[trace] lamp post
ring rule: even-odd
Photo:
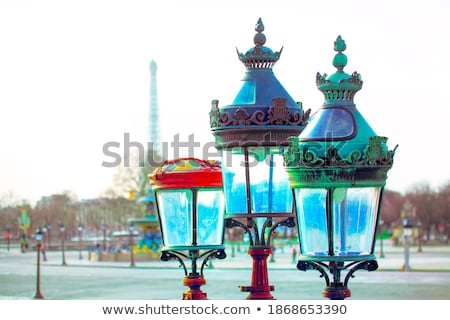
[[[41,228],[40,229],[42,233],[42,237],[41,248],[42,250],[42,244],[45,250],[46,241],[47,243],[47,247],[48,245],[48,239],[47,228],[45,225]]]
[[[11,231],[9,227],[6,232],[5,237],[7,241],[7,250],[8,252],[10,251],[11,235]]]
[[[131,222],[129,225],[129,239],[130,257],[130,267],[135,267],[134,251],[133,248],[134,242],[133,240],[135,227],[134,226]]]
[[[383,249],[383,229],[384,221],[381,219],[380,218],[378,224],[380,231],[379,230],[380,240],[380,258],[384,258],[385,257]]]
[[[82,252],[82,239],[83,231],[83,227],[80,223],[77,228],[78,229],[79,237],[79,259],[81,260],[83,259]]]
[[[47,224],[46,231],[47,229],[47,248],[50,249],[51,245],[51,232],[52,226],[51,224]]]
[[[218,100],[213,100],[210,115],[210,126],[215,139],[215,146],[221,152],[223,184],[226,204],[226,228],[241,227],[249,236],[249,248],[248,253],[252,258],[252,282],[250,286],[240,286],[241,291],[249,292],[247,299],[274,299],[270,292],[275,288],[268,281],[267,258],[273,252],[272,236],[278,226],[282,225],[294,227],[293,201],[286,172],[283,167],[283,149],[287,144],[288,137],[298,135],[304,127],[309,113],[303,113],[301,103],[296,103],[274,75],[272,68],[280,57],[281,52],[274,52],[269,48],[264,46],[266,40],[263,23],[260,18],[255,26],[254,47],[249,49],[245,54],[238,52],[238,57],[246,69],[243,85],[232,104],[219,107]]]
[[[418,232],[418,252],[422,252],[422,247],[423,235],[422,222],[420,221],[417,222]]]
[[[61,241],[62,259],[62,265],[65,266],[67,265],[66,261],[65,252],[65,228],[63,223],[61,223],[59,227],[60,232],[61,236]]]
[[[403,222],[403,234],[404,254],[404,264],[401,269],[404,271],[410,271],[410,241],[412,233],[412,224],[409,218],[404,218],[402,222]]]
[[[37,277],[36,288],[36,292],[34,296],[34,299],[44,299],[44,297],[42,293],[41,294],[40,281],[40,261],[41,249],[43,237],[42,230],[39,228],[36,233],[36,239],[37,243],[36,248],[37,246]]]
[[[102,233],[103,239],[103,250],[105,253],[107,249],[106,246],[106,238],[107,226],[103,223],[101,226]]]
[[[156,202],[163,243],[160,257],[162,261],[177,260],[184,269],[185,275],[182,284],[190,288],[183,295],[183,300],[206,300],[208,295],[199,288],[206,283],[203,273],[204,268],[212,258],[224,259],[226,255],[223,247],[224,227],[224,206],[221,169],[217,162],[200,160],[193,158],[183,158],[165,162],[161,167],[154,170],[149,176],[152,187],[156,194]],[[191,267],[189,272],[185,262],[190,260]],[[196,265],[198,261],[202,261],[200,268]]]
[[[300,250],[300,254],[297,268],[302,271],[313,269],[318,270],[327,283],[323,296],[331,299],[344,299],[351,296],[347,283],[356,270],[364,269],[370,271],[376,270],[378,266],[374,253],[375,237],[388,170],[392,167],[395,150],[388,152],[385,137],[378,137],[359,112],[353,102],[354,94],[362,88],[362,81],[359,73],[347,74],[343,70],[347,63],[347,58],[342,52],[347,48],[340,35],[335,42],[334,48],[337,52],[332,63],[338,70],[330,76],[317,74],[316,81],[319,90],[323,92],[325,101],[321,108],[313,115],[300,135],[289,139],[289,146],[284,158],[293,193],[297,215]],[[340,276],[345,269],[349,269],[345,278]]]

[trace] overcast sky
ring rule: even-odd
[[[0,194],[11,192],[32,203],[42,196],[71,190],[81,198],[97,197],[113,183],[112,176],[117,168],[104,168],[101,162],[112,160],[103,153],[104,143],[117,142],[124,146],[124,134],[129,134],[131,140],[146,144],[150,81],[149,64],[153,58],[157,63],[160,116],[163,141],[172,142],[176,133],[185,142],[192,133],[202,145],[213,140],[209,127],[210,100],[218,99],[220,105],[231,103],[240,88],[245,69],[235,51],[245,52],[253,46],[254,26],[260,16],[265,26],[266,45],[275,51],[284,50],[274,69],[275,75],[293,98],[314,111],[323,103],[323,95],[315,86],[315,73],[333,73],[333,43],[340,34],[347,44],[347,73],[359,72],[364,82],[362,90],[354,97],[357,107],[378,135],[387,136],[390,149],[399,144],[387,185],[389,189],[403,192],[416,183],[428,182],[433,186],[440,186],[450,178],[449,124],[450,48],[450,2],[444,0],[412,1],[294,1],[290,0],[268,1],[205,1],[174,0],[170,1],[117,1],[111,0],[41,1],[0,0]],[[201,157],[201,147],[194,156]]]

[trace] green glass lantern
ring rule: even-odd
[[[325,102],[316,113],[312,115],[306,127],[300,135],[289,139],[289,146],[284,156],[285,165],[293,192],[296,209],[300,248],[299,262],[297,266],[299,270],[315,269],[320,271],[327,284],[324,296],[333,299],[342,299],[350,296],[350,291],[347,287],[348,280],[357,269],[376,270],[378,267],[374,256],[375,236],[388,171],[392,166],[395,149],[390,152],[386,145],[387,138],[378,136],[359,112],[353,100],[355,93],[362,88],[362,80],[358,73],[348,74],[343,71],[348,59],[342,52],[347,48],[340,35],[336,40],[334,49],[338,52],[334,57],[333,64],[338,70],[330,76],[317,74],[316,81],[318,88],[325,95]],[[340,271],[352,267],[342,282]],[[327,270],[333,276],[333,280],[328,279]]]

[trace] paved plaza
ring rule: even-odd
[[[187,288],[182,285],[183,271],[175,261],[164,262],[156,261],[136,262],[136,267],[130,267],[130,262],[100,262],[87,260],[87,252],[83,252],[83,259],[79,260],[79,251],[66,251],[67,266],[62,266],[62,255],[60,251],[47,252],[48,261],[42,262],[41,273],[41,292],[47,300],[179,300]],[[387,244],[384,247],[384,258],[378,258],[379,269],[371,273],[364,270],[357,271],[349,283],[353,300],[450,300],[450,246],[424,246],[422,252],[418,252],[416,246],[410,249],[410,271],[402,271],[404,260],[404,249]],[[274,297],[279,300],[321,300],[325,284],[317,271],[304,272],[297,270],[292,260],[290,247],[276,249],[273,261],[268,262],[270,284],[275,286]],[[228,247],[226,260],[214,260],[212,268],[206,268],[204,273],[207,283],[202,288],[211,300],[244,300],[247,294],[239,291],[239,285],[251,285],[251,259],[243,250],[232,257]],[[37,262],[36,252],[21,253],[18,248],[13,248],[9,251],[0,247],[0,300],[32,299],[36,291],[36,278]],[[377,249],[377,258],[381,254]]]

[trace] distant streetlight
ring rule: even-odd
[[[101,229],[102,229],[103,241],[103,251],[106,252],[106,238],[107,226],[104,224],[102,224]]]
[[[10,228],[8,228],[5,235],[7,242],[7,251],[10,251],[11,234],[11,232]]]
[[[82,252],[82,239],[83,231],[83,227],[80,223],[77,228],[78,229],[79,237],[79,258],[80,260],[83,259]]]
[[[62,265],[65,266],[67,265],[66,261],[65,252],[65,242],[64,244],[65,238],[65,229],[64,224],[61,223],[59,227],[61,237],[61,241],[62,259]]]
[[[379,231],[380,239],[380,258],[384,258],[385,257],[383,249],[383,229],[384,221],[381,219],[380,219],[378,224],[380,232]]]
[[[47,248],[49,251],[51,244],[51,232],[52,226],[51,224],[47,224],[47,228],[46,226],[47,232]]]
[[[44,299],[44,297],[42,293],[41,294],[40,281],[40,259],[41,249],[43,237],[42,230],[39,228],[36,233],[36,237],[37,245],[36,244],[37,250],[37,275],[36,292],[34,298],[35,299]]]
[[[403,233],[404,253],[404,265],[402,266],[402,270],[405,271],[410,271],[410,241],[412,233],[412,225],[411,221],[407,218],[403,218]]]
[[[418,232],[418,252],[422,252],[423,229],[422,222],[420,221],[417,222]]]
[[[133,240],[135,228],[133,224],[131,223],[130,222],[129,229],[129,239],[130,257],[130,267],[135,267],[134,251],[133,248],[134,242]]]

